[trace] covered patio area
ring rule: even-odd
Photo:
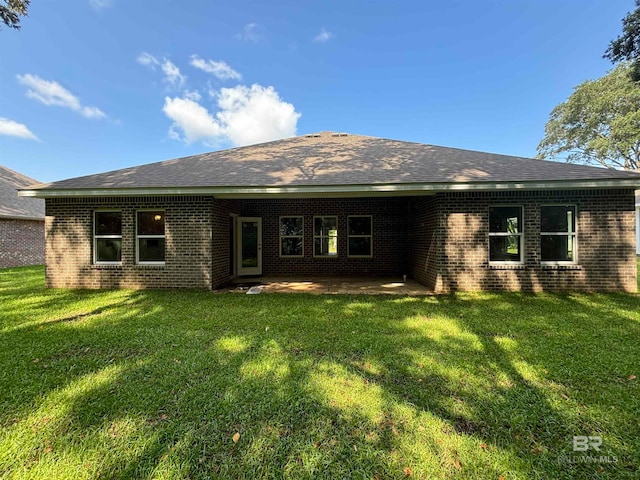
[[[226,287],[216,291],[221,292],[248,293],[301,293],[324,294],[334,294],[407,295],[412,296],[433,295],[433,291],[414,280],[391,277],[296,277],[274,276],[265,276],[261,277],[239,279]]]

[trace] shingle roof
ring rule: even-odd
[[[640,186],[640,175],[628,172],[541,160],[517,157],[357,135],[323,132],[319,134],[301,136],[261,144],[202,154],[55,182],[41,187],[45,189],[166,188],[171,187],[277,187],[393,184],[472,183],[637,179]]]
[[[19,218],[26,218],[31,219],[40,218],[44,219],[45,213],[45,205],[43,200],[34,198],[24,198],[18,196],[18,190],[32,186],[38,182],[35,180],[0,165],[0,217]]]

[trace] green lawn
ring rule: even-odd
[[[467,478],[489,479],[638,478],[640,462],[640,352],[640,296],[628,294],[586,295],[471,294],[420,298],[379,296],[246,295],[188,291],[164,292],[46,290],[42,268],[0,269],[0,478],[80,479],[85,478]],[[572,452],[573,435],[602,436],[601,451]],[[584,463],[602,456],[613,463]]]

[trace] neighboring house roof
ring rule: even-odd
[[[44,201],[34,198],[25,198],[18,196],[18,190],[33,186],[38,181],[2,166],[0,166],[0,218],[39,219],[44,220],[45,212],[45,206]]]
[[[230,197],[243,195],[359,192],[386,192],[437,191],[463,189],[530,188],[555,188],[570,185],[574,188],[629,186],[640,186],[640,175],[628,172],[541,160],[517,157],[356,135],[323,132],[255,145],[208,153],[55,182],[35,188],[23,194],[40,196],[75,195],[110,195],[176,193],[207,193]]]

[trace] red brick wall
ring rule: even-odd
[[[388,276],[400,276],[408,271],[408,224],[409,202],[407,198],[395,198],[374,198],[247,200],[242,201],[242,216],[261,217],[263,237],[262,243],[263,267],[263,275]],[[373,215],[373,258],[349,258],[347,254],[347,219],[348,215]],[[304,258],[279,258],[279,216],[297,216],[304,215]],[[338,256],[330,258],[313,257],[313,216],[338,216]]]
[[[29,220],[7,219],[0,218],[0,268],[12,267],[30,265],[39,265],[44,264],[45,241],[44,220]]]
[[[213,201],[212,197],[150,197],[128,198],[107,197],[86,199],[46,199],[46,272],[47,284],[52,287],[97,288],[211,288],[212,282],[211,274],[212,256],[211,244]],[[135,211],[144,208],[165,209],[166,264],[161,266],[149,265],[135,265]],[[93,239],[92,235],[93,211],[107,208],[121,209],[123,226],[122,265],[94,265],[92,259]]]
[[[229,282],[231,278],[230,274],[232,250],[230,243],[231,239],[230,237],[231,233],[230,220],[232,213],[238,215],[240,212],[240,202],[233,200],[223,200],[217,199],[213,201],[212,224],[212,276],[211,287],[215,289]]]
[[[563,191],[486,193],[451,193],[438,195],[438,250],[441,261],[436,272],[442,279],[442,283],[436,286],[436,291],[474,290],[579,291],[637,291],[636,270],[633,190],[579,190]],[[577,208],[578,261],[576,266],[543,266],[540,262],[540,206],[559,203],[575,204]],[[521,266],[491,266],[488,261],[488,218],[489,206],[496,205],[520,205],[524,207],[524,242],[525,264]]]
[[[230,214],[261,217],[263,221],[263,275],[399,276],[407,273],[438,292],[458,290],[583,290],[636,291],[636,279],[634,198],[632,190],[571,191],[478,193],[458,192],[425,197],[253,200],[215,200],[210,197],[182,197],[59,199],[47,200],[46,241],[47,283],[53,287],[113,288],[215,288],[229,281],[230,259]],[[571,202],[577,206],[578,265],[566,267],[546,267],[540,264],[540,205]],[[524,206],[524,225],[525,264],[517,267],[496,267],[488,263],[488,210],[494,204]],[[165,209],[166,215],[166,266],[135,265],[135,211],[141,208]],[[123,264],[116,266],[92,265],[92,227],[94,210],[114,207],[123,211]],[[373,215],[373,258],[347,258],[347,215]],[[279,223],[280,215],[303,215],[305,221],[304,258],[279,258]],[[317,258],[313,256],[313,215],[337,215],[339,223],[338,258]]]
[[[413,198],[411,202],[410,265],[410,273],[413,278],[435,291],[441,281],[441,277],[439,268],[440,254],[438,247],[440,241],[438,237],[439,233],[437,228],[438,222],[438,196],[433,196]]]

